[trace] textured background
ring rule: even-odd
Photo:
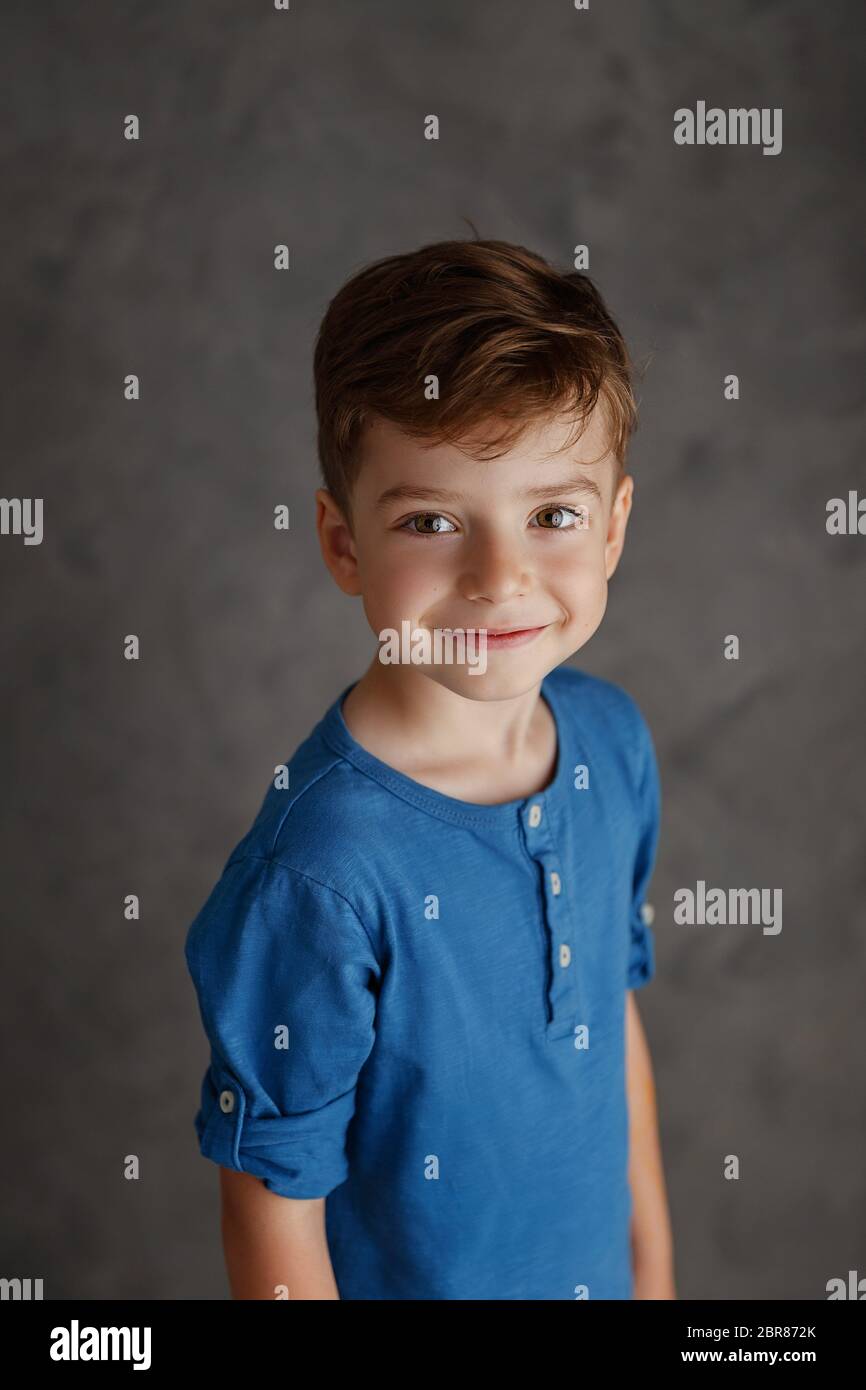
[[[635,508],[603,627],[574,662],[622,684],[636,696],[657,738],[665,811],[654,889],[658,977],[639,997],[655,1060],[681,1298],[824,1298],[828,1278],[866,1267],[863,1008],[866,935],[864,828],[866,538],[826,535],[826,499],[865,485],[863,389],[863,23],[858,2],[633,0],[576,13],[566,0],[445,0],[409,6],[399,0],[295,0],[284,15],[267,2],[4,3],[2,17],[2,494],[45,498],[43,545],[0,536],[2,611],[4,1101],[2,1275],[44,1277],[47,1298],[225,1297],[214,1167],[198,1156],[192,1124],[207,1051],[181,949],[187,926],[258,807],[272,772],[375,650],[358,602],[342,597],[321,565],[314,533],[313,337],[328,298],[364,262],[468,231],[527,244],[567,270],[575,242],[591,245],[591,272],[646,370],[634,448]],[[672,111],[696,103],[784,108],[783,149],[675,147]],[[784,930],[674,926],[672,893],[696,883],[783,888]],[[123,401],[122,378],[140,373],[142,401]],[[291,532],[271,529],[276,502],[291,506]],[[292,271],[274,272],[274,243],[291,246]],[[141,895],[142,922],[123,921],[126,893]],[[142,660],[122,660],[122,638],[140,634]],[[740,374],[741,401],[722,399],[725,373]],[[125,1154],[141,1156],[141,1181],[122,1179]],[[722,659],[726,633],[740,634],[741,661]],[[740,1182],[722,1179],[725,1154],[741,1156]],[[421,138],[427,112],[441,117],[439,143]],[[138,144],[121,138],[128,112],[143,122]]]

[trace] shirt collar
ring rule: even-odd
[[[541,681],[541,694],[551,710],[557,730],[557,762],[553,777],[544,789],[525,798],[489,805],[461,800],[447,795],[414,780],[373,755],[355,740],[342,715],[342,703],[358,681],[353,682],[345,688],[324,715],[319,727],[321,735],[331,749],[391,792],[424,811],[454,823],[508,829],[536,803],[543,807],[546,801],[559,799],[568,784],[570,759],[566,725],[560,692],[550,674]]]

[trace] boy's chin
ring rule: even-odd
[[[500,701],[517,698],[537,686],[548,673],[548,668],[541,663],[536,671],[534,663],[522,662],[504,663],[488,659],[486,669],[473,669],[467,666],[435,667],[422,668],[429,679],[463,698],[478,701]]]

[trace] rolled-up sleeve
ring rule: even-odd
[[[658,767],[653,741],[648,727],[641,716],[639,720],[640,738],[638,797],[639,834],[633,868],[627,984],[628,989],[637,989],[651,980],[655,972],[655,954],[654,939],[650,924],[654,915],[652,905],[645,900],[654,867],[659,836],[661,803]]]
[[[250,856],[231,859],[187,933],[185,954],[212,1053],[194,1123],[201,1153],[219,1165],[258,1176],[271,1191],[289,1198],[324,1197],[348,1177],[346,1138],[355,1109],[358,1076],[374,1044],[379,966],[367,933],[351,905],[336,891],[275,860]]]

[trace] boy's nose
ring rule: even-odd
[[[525,556],[514,542],[488,540],[475,542],[465,564],[459,584],[460,592],[465,599],[499,603],[527,592],[531,586],[531,577]]]

